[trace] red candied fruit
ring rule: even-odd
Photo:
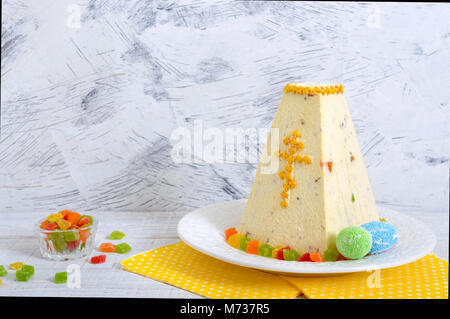
[[[289,246],[284,246],[286,247],[279,249],[281,250],[278,250],[276,258],[280,260],[284,260],[283,250],[287,249],[289,250],[292,248]]]
[[[67,247],[72,250],[75,250],[77,247],[79,243],[79,240],[75,241],[73,241],[67,242]]]
[[[91,258],[91,263],[93,264],[97,264],[104,263],[106,260],[106,255],[97,255],[99,256],[95,256]]]
[[[300,262],[312,261],[310,257],[310,253],[305,253],[297,260]]]
[[[351,260],[345,257],[339,253],[338,252],[338,256],[337,261],[349,260]]]
[[[47,224],[46,224],[44,228],[46,230],[54,230],[58,228],[58,225],[56,223],[52,222],[51,222]]]

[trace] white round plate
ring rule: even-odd
[[[188,245],[201,252],[226,262],[242,266],[278,273],[293,275],[321,275],[340,274],[372,270],[399,266],[416,260],[426,255],[432,251],[436,243],[436,238],[430,229],[415,219],[408,216],[383,207],[378,207],[379,215],[397,228],[399,235],[399,239],[395,246],[387,251],[374,255],[369,255],[360,260],[350,260],[321,263],[286,261],[249,254],[228,245],[225,240],[224,230],[238,226],[246,204],[246,199],[221,203],[201,208],[184,216],[178,223],[178,235]]]

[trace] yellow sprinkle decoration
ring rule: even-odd
[[[25,264],[22,262],[16,262],[9,265],[10,270],[11,269],[14,270],[18,271],[16,270],[21,270],[23,265]]]
[[[342,94],[344,93],[344,89],[342,84],[336,85],[316,87],[306,87],[288,84],[284,87],[284,89],[285,93],[289,93],[303,95],[316,95],[320,94],[324,95],[337,94]]]
[[[302,161],[305,165],[311,164],[311,160],[306,154],[303,158],[298,152],[304,149],[304,145],[299,139],[301,135],[298,130],[294,130],[291,135],[292,136],[287,136],[283,139],[283,143],[288,147],[288,154],[285,150],[284,152],[278,151],[279,157],[284,160],[288,162],[284,169],[280,170],[278,174],[281,180],[285,180],[285,183],[283,183],[283,191],[280,193],[282,200],[279,205],[283,208],[285,208],[289,205],[287,200],[289,197],[288,190],[296,188],[297,184],[292,175],[293,169],[292,164],[296,163],[301,165]],[[316,91],[319,89],[317,87]]]

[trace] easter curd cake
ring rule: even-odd
[[[343,229],[371,222],[380,222],[371,187],[342,85],[332,85],[316,83],[294,83],[285,85],[283,96],[276,112],[263,154],[267,154],[276,164],[261,160],[258,166],[248,200],[238,229],[228,230],[227,239],[231,245],[251,253],[275,257],[281,254],[281,259],[302,261],[300,257],[305,254],[319,260],[328,254],[335,261],[339,254],[336,244],[337,236]],[[351,256],[366,255],[371,248],[372,242],[371,235],[362,227],[355,232],[350,229],[340,239],[351,244],[351,249],[359,249],[359,244],[364,248]],[[353,238],[367,238],[365,243],[354,244]],[[287,250],[283,259],[283,249]]]

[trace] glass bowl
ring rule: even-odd
[[[97,218],[92,216],[92,224],[88,226],[80,228],[76,228],[65,230],[49,230],[41,229],[40,225],[46,219],[42,219],[37,223],[36,227],[39,233],[39,243],[40,251],[43,257],[53,260],[71,260],[85,257],[91,253],[94,247],[96,234],[98,226],[98,222]]]

